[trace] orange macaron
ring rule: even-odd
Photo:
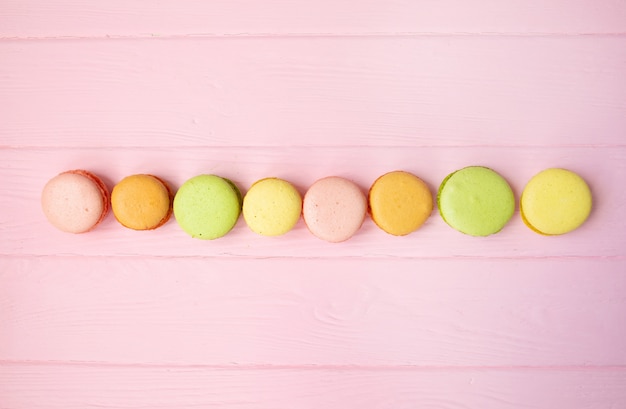
[[[386,233],[397,236],[403,236],[413,232],[421,227],[431,214],[434,206],[433,198],[429,188],[424,181],[412,174],[404,171],[393,171],[379,177],[370,188],[368,197],[371,216],[376,225]]]
[[[172,193],[167,183],[156,176],[148,174],[137,174],[123,178],[113,189],[111,195],[111,206],[115,217],[119,223],[128,228],[135,230],[153,230],[165,224],[172,215]]]

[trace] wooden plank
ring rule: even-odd
[[[400,408],[501,409],[525,408],[533,409],[574,408],[602,409],[626,406],[626,371],[622,369],[537,369],[515,370],[504,369],[484,370],[439,369],[423,371],[406,370],[314,369],[235,369],[147,367],[126,367],[20,364],[16,365],[0,365],[0,395],[2,408],[19,409],[58,408],[67,409],[91,407],[124,409],[147,408],[217,407],[224,408],[329,408],[333,407],[368,408]]]
[[[70,147],[221,146],[378,146],[591,145],[623,145],[626,119],[626,37],[441,37],[179,39],[131,40],[5,41],[0,43],[0,146]]]
[[[10,149],[0,150],[0,183],[5,192],[0,197],[0,228],[3,236],[12,239],[0,241],[0,254],[52,255],[65,254],[102,256],[117,255],[142,255],[211,257],[222,256],[245,257],[376,257],[381,256],[421,258],[464,256],[475,257],[563,257],[626,256],[626,222],[623,216],[623,205],[626,199],[622,181],[626,179],[626,148],[572,148],[477,147],[473,148],[370,147],[322,148],[204,148],[169,149]],[[368,216],[360,231],[347,242],[337,244],[327,243],[311,235],[302,221],[287,235],[271,238],[258,235],[249,230],[242,217],[232,231],[223,238],[209,242],[190,238],[173,219],[156,231],[138,232],[123,228],[110,214],[96,230],[82,235],[74,235],[58,231],[47,222],[40,208],[41,189],[48,180],[62,171],[77,168],[87,168],[102,176],[110,188],[125,176],[137,173],[152,173],[165,179],[176,189],[188,178],[203,173],[216,173],[232,180],[245,192],[258,179],[275,176],[291,180],[303,194],[316,179],[331,175],[339,175],[352,179],[366,192],[377,177],[392,170],[401,169],[415,173],[426,181],[435,195],[439,184],[447,174],[462,167],[476,164],[490,167],[501,173],[511,184],[518,199],[528,180],[542,169],[553,167],[569,168],[581,174],[591,186],[595,200],[594,209],[588,221],[576,231],[557,237],[541,237],[526,227],[517,212],[501,232],[486,239],[466,236],[449,227],[435,211],[422,228],[409,236],[393,237],[377,228]]]
[[[591,0],[507,1],[420,0],[416,1],[386,0],[341,1],[323,0],[313,2],[301,0],[292,1],[214,0],[209,2],[200,0],[169,0],[156,3],[148,0],[109,0],[105,2],[68,0],[4,0],[0,9],[0,35],[4,37],[83,37],[197,35],[271,35],[306,34],[356,35],[417,33],[422,34],[456,34],[513,33],[517,34],[550,33],[584,34],[591,33],[624,33],[626,29],[626,4],[619,0],[606,0],[599,2]]]
[[[35,258],[3,257],[0,263],[0,361],[93,362],[121,364],[196,365],[265,365],[288,366],[314,365],[383,367],[388,366],[577,366],[626,365],[626,263],[626,259],[557,259],[553,260],[427,259],[217,259],[146,257],[136,258],[39,257]]]

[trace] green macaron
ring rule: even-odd
[[[480,166],[471,166],[453,172],[444,179],[439,188],[437,198],[440,215],[448,225],[463,233],[474,236],[487,236],[499,232],[511,218],[515,209],[515,198],[509,183],[500,175],[491,169]]]
[[[173,210],[176,220],[182,229],[194,238],[210,240],[224,236],[233,228],[237,221],[241,212],[242,196],[239,190],[230,180],[214,175],[199,175],[188,180],[178,189],[173,202]]]

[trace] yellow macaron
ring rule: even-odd
[[[146,174],[138,174],[125,177],[113,188],[111,195],[111,206],[115,217],[123,226],[136,230],[150,230],[158,228],[168,221],[172,213],[172,194],[166,182],[155,176]]]
[[[523,191],[520,201],[520,211],[522,219],[527,226],[537,233],[544,235],[558,235],[568,233],[583,224],[590,214],[592,206],[592,195],[589,187],[583,178],[568,169],[552,168],[543,171],[534,176],[527,184]]]
[[[254,183],[243,198],[243,218],[251,230],[258,234],[266,236],[277,236],[285,234],[295,226],[300,218],[302,211],[302,199],[300,194],[292,184],[279,178],[264,178]]]
[[[418,229],[427,219],[431,215],[433,208],[433,197],[426,183],[416,176],[410,173],[402,171],[394,171],[381,176],[372,185],[369,192],[369,205],[372,218],[376,225],[387,233],[398,236],[404,236]]]

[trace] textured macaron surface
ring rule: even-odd
[[[241,211],[241,196],[234,184],[228,180],[215,175],[199,175],[188,180],[180,187],[174,198],[173,209],[176,220],[182,229],[194,238],[210,240],[222,237],[232,229],[236,223]]]
[[[331,242],[342,242],[353,236],[360,228],[364,220],[367,210],[367,199],[361,190],[355,183],[340,177],[333,176],[321,179],[315,182],[306,193],[303,202],[303,216],[306,224],[311,233],[321,239]]]
[[[293,228],[299,220],[302,210],[302,199],[299,193],[292,184],[284,180],[277,178],[266,178],[258,181],[253,184],[246,194],[243,200],[243,217],[250,229],[256,233],[267,236],[276,236],[285,234]]]
[[[381,176],[375,181],[370,189],[368,199],[372,218],[376,225],[389,234],[400,236],[406,235],[418,229],[425,222],[432,212],[433,208],[433,199],[429,188],[420,178],[407,172],[401,171],[394,171]]]
[[[46,217],[52,225],[63,231],[73,233],[81,233],[89,231],[99,223],[105,215],[108,209],[108,193],[103,183],[94,176],[83,171],[69,171],[60,174],[49,180],[43,189],[41,199],[42,209]]]
[[[113,212],[116,219],[123,225],[129,228],[137,230],[144,230],[153,229],[163,224],[169,217],[171,213],[171,193],[163,181],[158,178],[151,175],[142,174],[128,176],[123,179],[113,188],[111,196],[111,203]]]
[[[587,220],[592,208],[592,196],[590,188],[583,178],[568,169],[552,168],[543,171],[534,176],[527,184],[522,193],[520,201],[520,210],[522,218],[526,225],[536,232],[546,235],[558,235],[567,233],[577,228]]]
[[[496,172],[491,169],[480,166],[471,166],[459,170],[448,175],[441,184],[438,191],[438,206],[440,214],[446,223],[455,229],[463,233],[474,236],[486,236],[496,233],[502,229],[512,216],[515,209],[515,200],[513,192],[507,181]]]

